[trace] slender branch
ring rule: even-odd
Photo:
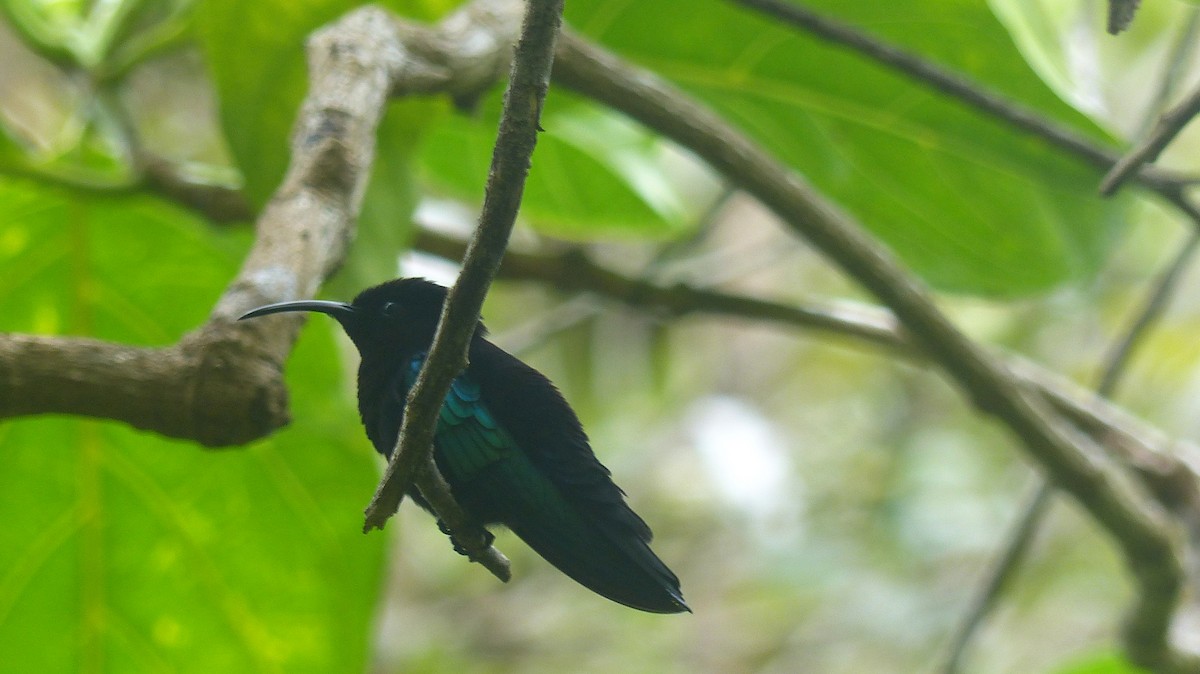
[[[460,277],[449,293],[429,355],[408,398],[397,443],[385,475],[366,510],[365,530],[381,527],[396,509],[421,467],[429,464],[436,418],[453,379],[467,366],[467,354],[486,292],[501,262],[516,217],[537,136],[542,103],[547,92],[564,0],[530,0],[517,44],[479,224],[465,256]],[[471,550],[465,540],[458,543]]]
[[[850,303],[824,307],[803,307],[697,288],[681,283],[667,286],[628,276],[598,264],[581,251],[574,250],[554,255],[528,253],[509,249],[498,273],[499,278],[535,281],[562,291],[587,292],[607,297],[641,309],[676,316],[698,313],[777,322],[797,327],[823,331],[894,350],[911,351],[912,347],[899,331],[893,317],[880,310]],[[447,259],[459,259],[464,249],[464,242],[422,227],[415,235],[413,247]]]
[[[1025,558],[1047,510],[1055,489],[1050,481],[1039,478],[1033,494],[1022,508],[1020,516],[1011,533],[1006,538],[1009,542],[990,568],[985,581],[971,603],[966,615],[952,641],[948,657],[941,670],[945,674],[957,674],[960,670],[967,648],[977,631],[994,606],[997,599],[1008,587],[1017,569]]]
[[[198,181],[189,177],[171,162],[140,151],[136,156],[143,172],[143,187],[165,198],[185,206],[203,215],[212,222],[219,224],[251,221],[255,215],[253,208],[242,191],[226,186]]]
[[[891,255],[864,232],[860,224],[821,197],[801,179],[718,116],[694,102],[651,72],[633,67],[565,32],[555,71],[555,80],[629,115],[689,149],[780,215],[785,224],[829,257],[892,310],[914,342],[961,387],[980,410],[1001,419],[1023,442],[1029,456],[1042,465],[1057,485],[1067,491],[1116,539],[1140,589],[1126,626],[1126,643],[1135,661],[1168,672],[1196,671],[1200,659],[1174,647],[1167,637],[1180,593],[1183,571],[1176,531],[1152,502],[1129,489],[1117,467],[1100,459],[1088,441],[1064,428],[1043,402],[1026,394],[1008,369],[957,330],[936,308],[928,291],[906,272]]]
[[[1028,502],[998,559],[994,563],[980,592],[972,603],[952,644],[944,673],[951,674],[958,672],[967,647],[985,618],[990,614],[1016,568],[1022,563],[1033,539],[1040,529],[1056,488],[1052,481],[1041,478],[1034,497]],[[1096,389],[1098,397],[1111,398],[1131,359],[1134,349],[1161,315],[1187,267],[1193,260],[1200,238],[1200,230],[1193,229],[1176,256],[1153,285],[1141,309],[1137,312],[1122,336],[1113,346]],[[1176,476],[1170,476],[1165,480],[1159,474],[1147,484],[1165,506],[1172,507],[1184,502],[1190,506],[1195,494],[1181,500],[1176,492]],[[1194,493],[1195,475],[1189,481]]]
[[[482,565],[503,583],[511,579],[510,563],[506,556],[491,544],[491,538],[483,527],[463,509],[453,497],[450,486],[438,470],[431,453],[426,452],[425,465],[418,467],[413,481],[441,523],[449,531],[455,542],[465,550],[469,559]]]
[[[1182,102],[1162,115],[1151,134],[1141,143],[1116,162],[1102,180],[1100,190],[1103,195],[1111,195],[1132,175],[1141,170],[1145,164],[1155,161],[1159,155],[1166,147],[1200,111],[1200,86]]]
[[[1167,64],[1155,89],[1153,99],[1147,107],[1147,112],[1140,121],[1136,135],[1140,137],[1149,133],[1152,127],[1175,94],[1176,89],[1184,78],[1196,51],[1196,43],[1197,31],[1200,27],[1200,9],[1193,6],[1187,13],[1187,19],[1175,37],[1166,60]]]
[[[1108,364],[1101,375],[1097,387],[1097,394],[1106,398],[1112,398],[1137,346],[1145,337],[1155,322],[1160,319],[1170,300],[1178,289],[1181,280],[1193,261],[1200,242],[1200,230],[1191,230],[1172,261],[1163,271],[1153,285],[1141,308],[1136,314],[1120,340],[1116,342],[1106,360]]]

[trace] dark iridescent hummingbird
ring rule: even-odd
[[[555,567],[584,586],[609,599],[640,610],[659,613],[690,611],[682,597],[677,576],[650,550],[651,529],[625,502],[623,491],[612,482],[610,471],[599,462],[574,411],[547,377],[485,339],[486,329],[480,322],[469,346],[469,367],[455,379],[440,412],[434,439],[434,459],[458,503],[481,524],[506,526]],[[339,322],[362,355],[358,375],[358,409],[368,437],[378,452],[389,457],[397,440],[405,401],[430,347],[448,290],[424,279],[404,277],[364,290],[350,304],[317,300],[285,302],[261,307],[244,314],[243,319],[281,312],[311,311],[328,314]],[[423,508],[430,509],[414,488],[409,494]]]

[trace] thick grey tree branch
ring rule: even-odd
[[[89,339],[8,335],[0,339],[0,418],[31,414],[80,414],[122,421],[136,427],[213,446],[241,445],[287,424],[287,394],[281,376],[281,365],[293,344],[302,321],[290,317],[237,325],[235,317],[257,304],[311,296],[342,261],[350,240],[372,159],[375,133],[391,83],[401,73],[425,71],[402,58],[391,19],[379,11],[364,13],[316,35],[309,44],[311,90],[299,114],[292,140],[292,160],[282,185],[257,219],[257,238],[238,275],[219,298],[206,323],[183,337],[176,345],[160,348],[141,348]]]
[[[1119,468],[1099,458],[1093,446],[1062,425],[1043,402],[1025,392],[1008,369],[957,330],[937,309],[929,293],[852,219],[729,124],[652,73],[632,66],[566,32],[562,37],[555,72],[556,81],[619,110],[686,147],[781,216],[786,225],[819,249],[889,308],[918,347],[961,387],[980,410],[1003,421],[1023,442],[1027,452],[1115,538],[1140,588],[1126,626],[1126,645],[1135,661],[1161,672],[1192,672],[1200,669],[1200,658],[1176,648],[1169,640],[1169,629],[1179,599],[1183,574],[1178,532],[1153,503],[1130,490]]]
[[[138,428],[215,447],[245,444],[287,424],[287,393],[280,376],[281,365],[294,343],[302,318],[282,316],[240,325],[233,320],[247,309],[265,303],[312,296],[341,263],[351,238],[373,157],[376,129],[389,95],[446,91],[456,95],[489,87],[508,64],[520,14],[519,3],[476,2],[433,27],[397,21],[382,10],[366,8],[315,34],[309,42],[310,89],[298,116],[291,143],[291,162],[282,184],[256,220],[256,240],[240,272],[223,293],[206,322],[170,347],[143,348],[84,338],[0,335],[0,419],[37,414],[77,414],[121,421]],[[193,185],[150,157],[142,160],[145,186],[220,221],[253,216],[240,194],[217,187]],[[54,176],[31,176],[50,181]]]
[[[206,323],[169,348],[145,349],[87,339],[0,335],[0,418],[43,413],[79,414],[123,421],[137,427],[214,446],[239,445],[264,436],[288,422],[282,367],[304,320],[299,316],[278,316],[245,324],[233,321],[249,308],[267,303],[311,297],[345,259],[373,160],[377,127],[390,95],[443,92],[459,97],[491,87],[510,61],[521,10],[520,2],[475,2],[433,27],[398,20],[378,8],[364,8],[313,34],[308,45],[310,88],[293,130],[291,163],[283,182],[257,220],[257,238],[240,271],[219,300]],[[434,469],[422,471],[417,482],[436,511],[470,555],[503,580],[508,578],[508,560],[482,541],[482,529],[468,520]],[[197,189],[163,166],[148,161],[142,165],[145,186],[222,221],[245,214],[245,203],[234,193],[219,188]]]

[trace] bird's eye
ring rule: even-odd
[[[394,317],[399,316],[401,312],[401,308],[399,304],[394,302],[387,302],[382,305],[381,310],[382,314],[389,317]]]

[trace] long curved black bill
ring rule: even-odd
[[[242,320],[270,314],[288,312],[318,312],[330,315],[340,320],[354,315],[355,310],[352,305],[341,302],[314,300],[301,300],[270,304],[256,308],[240,316],[238,320]]]

